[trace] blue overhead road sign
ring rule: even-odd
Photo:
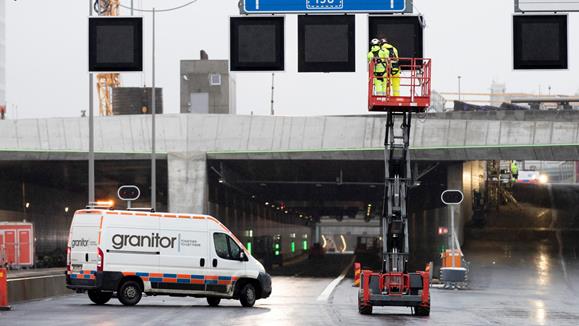
[[[248,14],[271,13],[308,13],[337,12],[344,13],[342,12],[379,13],[394,13],[407,11],[406,4],[407,0],[244,0],[243,12]]]

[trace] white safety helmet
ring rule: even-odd
[[[376,45],[376,46],[380,45],[380,40],[376,38],[375,38],[371,40],[371,45]]]

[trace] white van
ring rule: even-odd
[[[115,295],[123,305],[135,305],[140,301],[142,294],[155,295],[206,297],[210,306],[217,306],[221,299],[239,299],[243,306],[252,307],[257,299],[266,298],[271,294],[271,279],[260,262],[253,258],[242,244],[226,227],[213,217],[204,215],[175,214],[88,208],[75,213],[72,223],[68,242],[66,279],[67,287],[82,292],[87,291],[90,300],[97,304],[105,304]]]

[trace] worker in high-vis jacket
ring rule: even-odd
[[[370,51],[367,56],[369,64],[370,63],[374,62],[374,76],[373,80],[374,90],[374,95],[380,96],[384,96],[386,93],[386,81],[384,77],[387,71],[387,53],[381,49],[380,39],[375,38],[371,40]]]
[[[511,169],[512,181],[515,182],[518,180],[518,175],[519,169],[517,164],[516,161],[513,160],[511,164]]]
[[[399,61],[398,51],[397,48],[390,44],[386,38],[382,38],[380,41],[381,45],[381,49],[385,52],[390,64],[390,78],[385,81],[391,83],[392,95],[395,96],[400,96],[400,79],[401,71]]]

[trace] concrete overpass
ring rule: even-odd
[[[385,117],[379,115],[351,116],[291,117],[168,114],[158,116],[157,148],[161,157],[174,154],[185,158],[189,153],[206,154],[209,159],[304,159],[357,160],[361,159],[382,160]],[[432,114],[423,119],[415,118],[413,122],[411,154],[414,160],[456,161],[500,159],[539,160],[575,160],[579,155],[579,112],[534,112],[528,111],[512,112],[497,111],[493,112],[456,112],[449,114]],[[88,120],[84,118],[54,118],[0,121],[0,160],[41,160],[50,159],[85,160],[88,146]],[[151,146],[150,117],[142,115],[101,117],[95,119],[95,146],[99,158],[140,159],[147,157]]]
[[[288,117],[180,114],[166,114],[158,116],[157,146],[160,158],[168,160],[169,208],[174,211],[207,211],[207,160],[383,160],[384,115],[348,116]],[[498,159],[541,160],[576,160],[579,155],[579,112],[496,111],[492,112],[456,112],[444,114],[432,114],[413,120],[411,155],[415,161],[464,161]],[[0,160],[18,161],[51,160],[85,160],[88,146],[88,120],[84,118],[50,118],[0,121]],[[98,159],[128,160],[149,158],[151,144],[150,117],[143,115],[100,117],[95,119],[95,146]],[[463,172],[458,169],[456,179],[455,186],[460,186],[459,179]]]

